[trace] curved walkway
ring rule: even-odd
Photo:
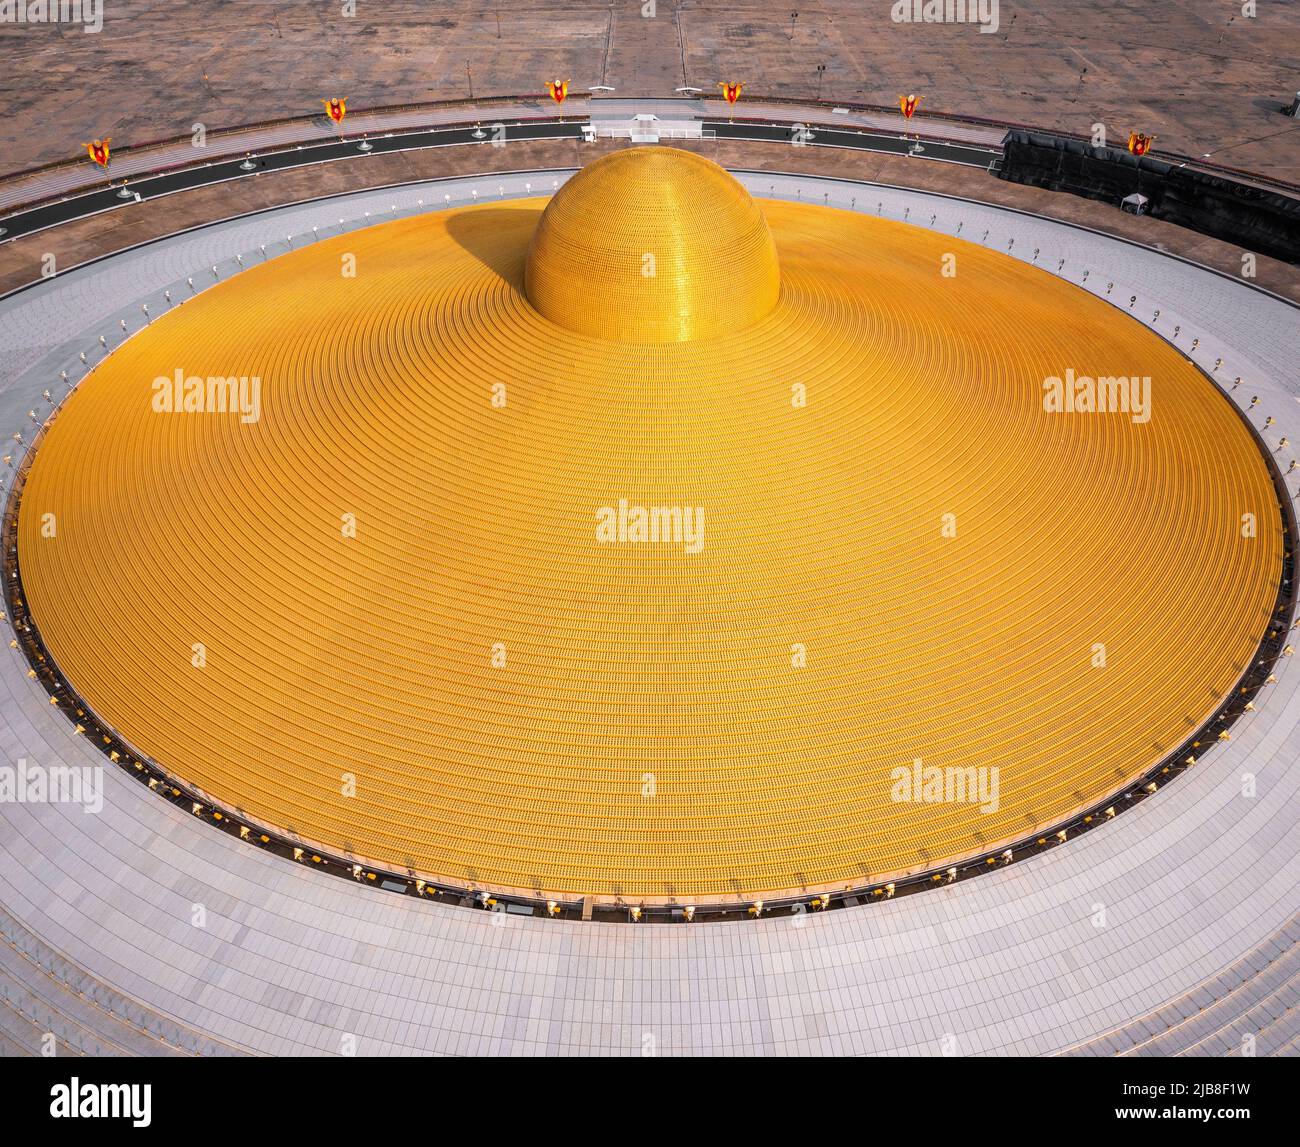
[[[1098,1039],[1068,1050],[1065,1054],[1082,1055],[1156,1056],[1187,1055],[1243,1056],[1257,1053],[1262,1039],[1270,1054],[1282,1054],[1287,1048],[1280,1033],[1288,1032],[1293,1043],[1297,1025],[1290,1014],[1300,1002],[1300,917],[1293,917],[1287,926],[1222,973],[1156,1011]]]
[[[44,1045],[52,1038],[55,1055],[90,1056],[121,1055],[186,1055],[227,1056],[238,1053],[200,1033],[188,1029],[113,990],[61,956],[6,912],[0,912],[0,1054],[45,1055]]]

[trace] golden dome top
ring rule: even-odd
[[[711,337],[740,330],[766,315],[778,301],[780,278],[776,248],[763,213],[737,180],[714,162],[682,150],[658,147],[624,150],[594,161],[571,178],[546,207],[527,253],[524,288],[533,307],[553,322],[580,333],[625,343],[671,343]]]

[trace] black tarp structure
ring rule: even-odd
[[[1300,263],[1300,198],[1148,156],[1140,160],[1125,150],[1091,146],[1078,140],[1042,133],[1013,129],[1004,140],[1004,157],[997,176],[1009,181],[1061,191],[1118,205],[1125,197],[1138,192],[1149,199],[1148,215],[1289,263]]]

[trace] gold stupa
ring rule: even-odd
[[[692,153],[669,149],[620,151],[582,170],[553,197],[537,226],[525,264],[524,293],[540,314],[566,328],[603,339],[639,343],[681,342],[739,332],[771,312],[779,297],[780,277],[776,248],[763,213],[735,179],[717,165]]]
[[[136,748],[244,815],[329,847],[443,880],[556,894],[705,900],[837,887],[935,865],[1028,834],[1113,791],[1178,745],[1231,691],[1265,631],[1281,571],[1282,538],[1271,478],[1247,427],[1196,367],[1119,310],[1055,277],[979,246],[891,221],[805,204],[754,201],[729,174],[688,152],[640,147],[593,162],[552,198],[453,209],[373,226],[259,264],[160,317],[100,364],[61,408],[36,454],[20,507],[20,573],[39,632],[71,686]],[[1149,416],[1046,410],[1043,381],[1065,374],[1151,377]],[[899,785],[919,767],[998,770],[996,799],[934,802]],[[212,412],[210,378],[259,379],[257,415]]]

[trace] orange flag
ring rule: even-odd
[[[740,97],[744,86],[744,82],[719,82],[717,85],[723,89],[725,98],[729,104],[734,105]]]
[[[110,160],[110,146],[111,137],[106,137],[84,145],[91,159],[98,165],[104,168],[108,167]]]
[[[325,107],[327,116],[337,125],[341,124],[346,114],[346,99],[335,97],[321,101]]]
[[[900,95],[899,100],[900,109],[905,118],[909,120],[913,117],[919,103],[923,97],[918,95],[911,94],[906,96]]]
[[[567,97],[570,80],[566,79],[565,80],[555,79],[556,80],[547,81],[546,86],[548,93],[557,105],[562,105]]]
[[[1156,137],[1155,135],[1147,135],[1132,131],[1128,139],[1127,148],[1134,155],[1140,157],[1145,155],[1149,152]]]

